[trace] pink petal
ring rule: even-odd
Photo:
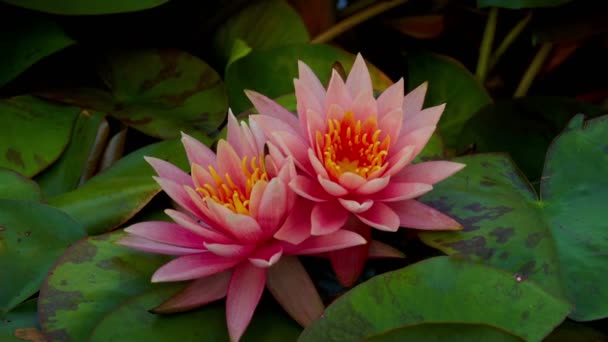
[[[381,202],[375,202],[373,206],[368,210],[360,214],[356,214],[359,219],[363,222],[375,228],[380,230],[389,231],[393,232],[398,230],[400,223],[399,216],[387,205]]]
[[[263,231],[271,236],[276,232],[284,220],[287,214],[288,205],[287,200],[287,191],[286,186],[279,178],[273,178],[267,185],[261,198],[257,212],[257,221],[260,225]]]
[[[232,239],[210,227],[201,220],[197,220],[186,214],[175,210],[170,209],[166,209],[164,212],[170,217],[179,225],[184,228],[200,236],[207,241],[211,241],[219,243],[229,244],[234,242]]]
[[[177,204],[190,212],[196,216],[204,217],[203,213],[197,205],[193,201],[183,185],[174,182],[168,179],[157,177],[153,177],[167,195],[174,200]]]
[[[284,131],[297,136],[297,137],[301,138],[301,142],[305,144],[305,138],[302,134],[300,127],[295,128],[278,118],[272,116],[259,114],[257,115],[250,115],[249,118],[250,122],[255,122],[264,132],[268,137],[271,137],[273,132],[280,131]]]
[[[228,287],[226,305],[226,316],[229,334],[231,341],[239,341],[250,322],[264,289],[267,270],[264,268],[259,268],[249,263],[241,263],[234,271]]]
[[[428,206],[415,200],[410,200],[401,202],[391,203],[389,205],[399,217],[400,225],[406,227],[425,230],[458,230],[463,229],[461,225],[453,219],[435,209]]]
[[[261,127],[257,123],[253,122],[249,122],[249,127],[246,122],[241,122],[242,131],[249,141],[253,151],[254,155],[259,155],[264,154],[265,145],[267,141],[267,139]]]
[[[342,173],[339,178],[339,183],[345,188],[351,191],[355,190],[366,183],[367,181],[366,179],[359,175],[352,172],[346,172]]]
[[[309,177],[298,175],[289,183],[289,187],[297,194],[305,198],[315,202],[321,202],[329,200],[331,198],[319,184],[319,183],[312,181]]]
[[[369,180],[364,184],[357,189],[356,193],[360,195],[367,195],[375,193],[385,188],[389,183],[391,179],[388,175],[387,177],[382,177]]]
[[[311,214],[311,234],[316,236],[330,234],[342,228],[349,216],[349,212],[343,208],[341,204],[337,201],[324,202],[316,203]]]
[[[245,257],[251,253],[255,249],[254,245],[225,244],[214,243],[205,243],[204,245],[207,250],[212,253],[219,256],[224,257],[241,258]]]
[[[369,244],[363,244],[327,253],[335,273],[339,281],[343,286],[348,287],[352,286],[360,276],[368,256]],[[362,240],[368,241],[371,236],[371,229],[362,222],[356,219],[350,219],[343,230],[340,232],[347,232],[353,234],[359,234]]]
[[[263,180],[260,180],[254,185],[251,191],[249,201],[249,212],[252,217],[257,217],[258,215],[260,203],[265,190],[268,184],[269,183]]]
[[[125,231],[133,235],[139,236],[146,239],[176,246],[201,249],[204,242],[204,239],[200,236],[189,231],[174,223],[159,221],[148,221],[134,224],[126,228]]]
[[[294,85],[295,93],[297,100],[297,110],[301,129],[306,129],[308,126],[308,110],[310,109],[317,113],[323,113],[323,98],[319,98],[302,80],[294,79]]]
[[[294,208],[281,227],[275,234],[273,237],[279,240],[286,241],[292,244],[298,244],[311,236],[311,213],[314,203],[303,198],[297,198]]]
[[[329,234],[321,236],[313,236],[307,239],[298,245],[284,244],[285,255],[310,255],[334,251],[355,246],[366,244],[366,239],[354,232],[344,229],[342,229]]]
[[[436,128],[435,126],[426,126],[421,128],[420,128],[401,136],[396,143],[394,147],[398,150],[406,146],[415,146],[413,156],[416,157],[425,146],[432,135]]]
[[[186,152],[190,164],[198,164],[204,167],[210,165],[215,166],[216,155],[213,151],[196,139],[182,132],[182,136],[181,140]]]
[[[434,188],[430,185],[425,183],[403,183],[391,182],[391,184],[381,191],[370,196],[376,201],[389,202],[401,201],[410,199],[418,197],[432,190]]]
[[[403,111],[406,118],[410,117],[421,110],[423,106],[424,100],[428,85],[428,83],[424,82],[405,96],[403,100]]]
[[[333,104],[329,104],[329,106],[327,110],[326,109],[325,117],[326,121],[333,120],[341,121],[343,118],[345,114],[345,109],[339,105],[335,103],[331,103]],[[324,134],[326,132],[322,131],[320,133]]]
[[[290,112],[274,101],[263,95],[259,93],[249,90],[245,90],[245,93],[259,113],[265,115],[273,117],[283,122],[289,126],[295,131],[298,132],[301,130],[298,119],[294,114]]]
[[[434,184],[440,182],[464,168],[465,164],[446,161],[429,161],[410,165],[398,173],[393,177],[393,181],[400,182],[420,182],[430,184]]]
[[[403,112],[401,108],[396,108],[383,116],[378,125],[381,132],[380,136],[383,140],[386,136],[390,137],[391,141],[397,141],[400,134],[402,128],[403,120]]]
[[[383,116],[397,108],[402,109],[403,105],[404,93],[404,81],[402,77],[395,83],[389,87],[379,96],[377,100],[378,114],[380,121],[382,121]]]
[[[362,94],[373,96],[372,84],[369,72],[365,62],[361,54],[357,54],[355,61],[351,69],[346,81],[346,86],[350,92],[352,98]]]
[[[131,235],[127,235],[116,242],[117,244],[134,249],[146,252],[154,253],[158,254],[177,255],[188,255],[196,253],[200,253],[202,249],[189,248],[172,245],[154,241],[144,238],[137,236]]]
[[[310,89],[313,94],[318,98],[321,103],[324,101],[325,95],[325,89],[315,74],[310,68],[310,67],[301,61],[298,61],[299,78],[306,87]]]
[[[321,162],[317,157],[315,153],[312,148],[309,148],[308,151],[309,160],[314,171],[317,175],[322,177],[325,178],[329,178],[327,171]]]
[[[228,174],[234,183],[242,189],[244,189],[246,182],[242,167],[242,159],[228,142],[222,139],[220,139],[217,146],[217,157],[218,173],[221,178]]]
[[[369,116],[377,116],[377,108],[376,101],[373,94],[360,93],[360,94],[356,96],[352,102],[351,108],[355,120],[361,120],[363,123]]]
[[[163,314],[183,312],[195,309],[211,302],[224,298],[226,295],[229,282],[231,275],[229,271],[219,273],[195,280],[189,285],[178,293],[166,300],[158,306],[151,310],[152,313]]]
[[[267,268],[277,263],[281,257],[283,253],[283,248],[279,242],[273,242],[275,243],[270,243],[262,247],[257,250],[248,258],[251,263],[256,266],[262,268]]]
[[[385,164],[391,166],[382,174],[386,177],[391,176],[400,171],[413,160],[415,156],[414,153],[416,147],[412,145],[408,145],[400,149],[399,152],[394,155],[390,156],[389,160]]]
[[[332,74],[329,83],[324,107],[325,111],[329,110],[329,109],[332,104],[336,104],[343,108],[352,108],[352,98],[341,77],[336,71],[332,69]]]
[[[368,257],[371,258],[404,258],[405,256],[401,251],[389,245],[383,243],[376,240],[372,240],[369,244],[369,248]]]
[[[406,119],[403,123],[403,127],[401,131],[400,135],[403,136],[420,128],[428,126],[436,126],[445,108],[445,103],[437,106],[426,108],[423,110],[414,114]]]
[[[281,260],[268,270],[267,281],[266,285],[276,300],[291,317],[298,322],[301,326],[305,327],[321,316],[324,310],[324,305],[311,279],[297,257],[283,256]]]
[[[238,122],[236,118],[230,109],[229,110],[227,120],[227,137],[226,139],[228,143],[234,150],[238,156],[246,156],[244,155],[252,156],[258,154],[254,152],[258,149],[256,148],[252,148],[251,144],[244,135]]]
[[[144,158],[154,169],[158,175],[163,178],[168,179],[179,184],[192,185],[192,180],[191,176],[179,168],[172,164],[166,161],[157,158],[144,156]]]
[[[303,171],[307,173],[312,175],[313,171],[308,156],[308,144],[304,143],[301,138],[283,131],[278,131],[271,134],[275,142],[285,155],[290,155],[294,158],[294,163]]]
[[[206,199],[206,203],[210,210],[214,213],[214,217],[220,221],[222,228],[231,233],[234,238],[243,243],[255,243],[262,239],[264,235],[260,226],[256,220],[250,216],[242,214],[238,214],[211,199]]]
[[[237,258],[229,258],[223,257],[207,252],[203,252],[179,257],[169,262],[158,269],[153,275],[151,281],[154,282],[164,282],[190,280],[207,276],[221,272],[231,268],[238,264],[243,259]]]
[[[214,185],[215,181],[209,171],[203,167],[197,164],[191,164],[191,175],[192,185],[197,188],[202,187],[206,184]]]
[[[320,114],[311,109],[307,109],[307,126],[306,128],[308,141],[311,146],[315,144],[316,136],[316,132],[325,133],[326,129],[326,124],[327,122],[325,118]]]
[[[374,204],[373,200],[367,199],[361,201],[342,199],[344,198],[339,198],[338,200],[343,207],[347,210],[352,213],[360,213],[365,211],[369,209]]]
[[[348,194],[350,192],[343,187],[337,183],[327,178],[325,178],[320,175],[317,176],[318,180],[318,181],[321,186],[329,195],[337,197],[343,196]]]

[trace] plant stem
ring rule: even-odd
[[[311,41],[313,43],[325,43],[330,41],[361,23],[384,12],[407,2],[409,0],[389,0],[385,1],[382,1],[363,10],[339,22],[324,32],[320,34]]]
[[[497,20],[498,8],[494,7],[490,9],[488,18],[481,43],[478,62],[476,71],[476,75],[479,81],[483,84],[487,74],[488,68],[488,64],[491,52],[493,41],[495,35]]]
[[[526,95],[534,80],[537,75],[544,64],[552,49],[552,43],[544,43],[539,49],[522,78],[514,94],[514,97],[522,97]]]
[[[493,69],[500,59],[504,53],[513,43],[521,33],[530,21],[532,17],[532,13],[529,13],[515,25],[506,36],[494,53],[491,57],[488,69],[488,73]]]

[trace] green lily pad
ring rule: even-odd
[[[416,324],[393,330],[383,334],[374,336],[366,339],[367,342],[414,341],[440,342],[444,341],[463,342],[476,342],[481,341],[504,342],[523,342],[524,340],[503,330],[487,325],[481,324],[459,323],[425,323],[421,324]]]
[[[83,225],[89,234],[97,234],[111,230],[121,225],[143,208],[161,189],[152,177],[156,175],[151,166],[144,160],[143,156],[151,156],[166,160],[186,170],[189,166],[183,147],[178,139],[173,139],[149,145],[129,154],[107,170],[92,178],[82,186],[73,191],[65,193],[49,199],[49,204],[59,208],[67,213]]]
[[[460,149],[464,147],[458,137],[465,123],[469,119],[479,110],[486,105],[493,102],[485,89],[466,68],[457,61],[449,57],[430,53],[413,53],[408,55],[407,60],[409,73],[407,78],[408,88],[412,89],[428,81],[428,89],[425,100],[425,107],[433,106],[446,103],[446,108],[438,125],[438,129],[445,141],[447,147]]]
[[[414,324],[425,323],[461,323],[484,324],[498,328],[529,341],[539,341],[563,320],[570,310],[569,304],[550,295],[537,285],[528,281],[519,281],[513,274],[485,265],[444,257],[435,257],[409,266],[399,270],[379,275],[357,286],[339,298],[327,308],[323,317],[317,320],[304,330],[298,341],[356,341]]]
[[[76,222],[62,212],[46,205],[31,201],[0,200],[0,279],[4,279],[0,288],[0,316],[14,308],[37,291],[44,278],[56,259],[61,255],[70,244],[85,236],[83,228]]]
[[[582,321],[608,317],[608,289],[602,285],[608,281],[608,254],[602,252],[608,249],[608,234],[605,217],[605,204],[608,200],[608,141],[608,115],[583,124],[582,116],[577,116],[549,148],[541,183],[540,199],[509,158],[499,155],[478,155],[455,159],[467,165],[464,170],[435,186],[434,190],[423,197],[424,201],[453,217],[465,227],[461,232],[425,232],[420,235],[424,242],[449,254],[473,259],[517,273],[520,277],[534,280],[555,295],[563,295],[576,307],[569,317]]]
[[[179,136],[180,131],[196,131],[206,134],[214,133],[223,122],[227,109],[227,97],[223,82],[215,71],[203,61],[185,52],[176,50],[140,50],[128,52],[118,52],[110,54],[107,59],[107,63],[101,66],[100,71],[102,77],[110,89],[114,99],[114,109],[111,114],[131,126],[151,136],[166,138]]]
[[[120,231],[83,239],[71,247],[58,261],[42,285],[39,298],[39,317],[43,332],[48,339],[54,341],[85,341],[97,322],[107,313],[129,298],[152,288],[150,281],[151,273],[169,259],[168,257],[139,252],[114,244],[124,233]]]
[[[33,334],[39,333],[39,325],[37,317],[37,299],[31,299],[19,305],[3,317],[0,317],[0,340],[8,342],[23,342],[24,338],[23,337]]]
[[[285,46],[263,50],[254,51],[232,63],[227,70],[225,80],[230,101],[230,106],[235,113],[239,113],[252,107],[243,90],[249,89],[259,92],[269,97],[274,98],[293,93],[293,79],[297,77],[298,72],[297,61],[301,60],[310,66],[324,84],[328,82],[333,64],[338,61],[349,71],[354,61],[354,56],[346,52],[327,45],[317,44]],[[381,71],[370,65],[370,71],[374,88],[378,90],[384,90],[392,83]]]
[[[0,168],[0,199],[27,200],[36,201],[40,201],[42,198],[40,189],[37,183],[29,179],[24,177],[18,173],[8,169]]]
[[[105,123],[104,114],[97,112],[91,112],[83,110],[78,117],[74,126],[70,142],[64,153],[53,165],[38,176],[37,180],[41,187],[46,197],[52,197],[77,188],[87,164],[88,159],[94,146],[98,130],[101,125]]]
[[[6,28],[0,30],[0,49],[3,53],[3,60],[0,64],[0,86],[5,85],[31,66],[42,59],[75,43],[72,39],[68,37],[58,25],[54,22],[42,17],[36,16],[29,17],[21,16],[20,20],[10,24],[10,30]]]
[[[229,60],[234,43],[239,39],[246,43],[251,49],[263,49],[292,44],[305,43],[309,42],[309,36],[305,25],[297,12],[284,0],[272,0],[260,2],[254,2],[229,18],[217,31],[214,38],[214,48],[221,56],[223,60]]]
[[[56,0],[51,2],[44,0],[0,0],[6,3],[33,10],[50,13],[64,15],[91,15],[106,14],[130,12],[143,10],[155,7],[165,3],[170,0],[140,0],[118,1],[90,0],[85,2],[78,0]]]
[[[553,139],[561,132],[573,116],[580,113],[593,117],[602,114],[602,109],[592,105],[567,98],[553,97],[526,97],[524,98],[500,102],[486,106],[472,117],[466,124],[460,139],[461,143],[468,145],[474,145],[477,152],[507,152],[512,156],[515,162],[530,180],[539,180],[542,173],[544,156],[548,147]]]
[[[229,341],[223,300],[193,311],[176,315],[158,315],[147,312],[177,291],[173,288],[161,289],[157,288],[130,299],[111,312],[100,321],[91,334],[90,341],[165,341],[169,340],[190,341]],[[259,307],[256,311],[242,341],[295,341],[302,330],[294,321],[284,315],[276,308],[272,311]]]
[[[478,7],[498,7],[512,9],[535,8],[550,7],[554,7],[563,5],[573,0],[477,0]]]
[[[31,96],[21,96],[7,99],[0,100],[0,155],[0,166],[16,171],[27,177],[31,177],[47,167],[58,158],[68,144],[73,123],[79,111],[78,108],[54,104]]]

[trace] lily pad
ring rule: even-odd
[[[461,232],[425,232],[420,235],[424,242],[449,254],[480,261],[517,273],[519,277],[536,281],[553,294],[565,296],[576,308],[569,317],[582,321],[608,317],[608,289],[602,285],[608,281],[608,253],[608,231],[605,218],[605,204],[608,200],[608,143],[605,138],[608,134],[608,115],[583,124],[582,116],[577,116],[549,148],[541,181],[540,199],[510,159],[501,155],[478,155],[454,159],[468,165],[464,170],[437,185],[433,191],[423,197],[424,201],[453,217],[465,227]]]
[[[42,189],[47,197],[51,197],[74,189],[78,186],[84,171],[86,167],[89,156],[94,147],[99,127],[104,123],[104,114],[102,113],[83,110],[79,115],[74,126],[70,142],[64,153],[53,165],[38,176],[37,179]]]
[[[6,3],[25,8],[54,14],[67,15],[90,15],[107,14],[129,12],[143,10],[155,7],[165,3],[170,0],[140,0],[118,1],[90,0],[85,2],[78,0],[56,0],[51,2],[44,0],[0,0]]]
[[[70,244],[85,236],[85,232],[81,226],[61,211],[43,204],[31,201],[0,200],[0,279],[4,279],[0,288],[0,316],[9,311],[33,294],[37,292],[44,278],[56,259],[65,251]]]
[[[298,13],[284,0],[272,0],[260,2],[253,2],[238,13],[230,17],[217,31],[214,38],[215,49],[219,52],[223,60],[229,60],[234,43],[239,39],[252,49],[263,49],[292,44],[305,43],[309,42],[309,36],[306,28]]]
[[[490,325],[529,341],[539,341],[566,317],[570,309],[569,304],[550,295],[537,285],[528,281],[519,281],[513,274],[488,266],[445,257],[435,257],[409,266],[399,270],[379,275],[354,288],[335,301],[327,308],[323,317],[317,320],[304,330],[298,341],[356,341],[414,324],[429,323],[465,323]]]
[[[128,300],[111,312],[100,321],[91,334],[90,341],[160,341],[174,340],[185,341],[214,341],[223,342],[229,340],[226,324],[225,305],[223,300],[207,305],[197,310],[177,315],[160,315],[149,313],[148,311],[176,292],[174,287],[167,289],[154,289]],[[281,313],[278,307],[271,311],[260,307],[256,311],[242,341],[295,341],[302,329],[293,321]]]
[[[413,89],[423,83],[428,81],[428,89],[425,99],[425,107],[433,106],[446,103],[446,108],[438,125],[438,129],[445,141],[447,147],[461,149],[463,145],[458,138],[466,122],[479,110],[486,105],[491,104],[492,100],[485,89],[465,67],[457,61],[449,57],[430,53],[413,53],[408,55],[407,60],[409,73],[407,81],[409,89]]]
[[[0,86],[5,85],[31,66],[42,59],[75,43],[56,23],[46,18],[35,16],[28,17],[20,16],[20,20],[9,24],[11,28],[5,27],[0,31],[0,49],[3,53],[3,60],[0,64]]]
[[[39,325],[37,317],[37,299],[31,299],[19,305],[3,317],[0,317],[0,340],[8,342],[23,342],[26,336],[30,336],[37,335],[42,337],[39,331]]]
[[[183,147],[178,139],[173,139],[149,145],[134,152],[123,158],[110,168],[91,179],[81,187],[73,191],[65,193],[49,199],[49,204],[61,209],[81,223],[89,234],[97,234],[111,230],[121,225],[143,208],[161,189],[151,176],[157,175],[144,159],[144,156],[151,156],[166,160],[184,169],[188,169],[188,163]]]
[[[16,171],[27,177],[31,177],[47,167],[59,157],[69,142],[71,130],[80,108],[54,104],[31,96],[20,96],[12,98],[0,100],[0,155],[0,166]]]
[[[330,76],[332,67],[335,62],[340,62],[348,71],[354,62],[354,55],[327,45],[317,44],[285,46],[263,50],[254,51],[232,63],[227,70],[225,79],[230,101],[230,106],[235,113],[239,113],[252,107],[243,90],[249,89],[259,92],[269,97],[274,98],[293,93],[293,79],[297,77],[298,72],[297,61],[300,60],[308,64],[323,83],[327,84]],[[392,82],[381,71],[370,65],[370,72],[375,90],[385,90]]]
[[[39,298],[39,317],[43,332],[49,341],[85,341],[97,322],[107,313],[129,298],[152,288],[150,280],[152,272],[169,259],[163,256],[139,252],[114,244],[124,233],[120,231],[83,239],[71,247],[58,261],[42,285]]]
[[[550,7],[554,7],[563,5],[573,0],[477,0],[478,7],[498,7],[512,9],[535,8]]]
[[[386,333],[368,338],[366,341],[370,342],[413,341],[440,342],[444,341],[461,342],[476,342],[481,341],[504,342],[523,342],[524,340],[505,331],[489,325],[481,324],[449,323],[425,323],[421,324],[415,324],[390,331]]]
[[[38,184],[31,180],[22,176],[18,173],[8,169],[0,168],[0,199],[26,200],[39,201],[42,199],[41,192]]]

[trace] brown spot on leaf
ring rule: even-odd
[[[76,310],[79,304],[85,300],[81,293],[77,291],[62,291],[47,283],[41,290],[41,298],[44,298],[43,302],[39,303],[39,309],[38,314],[41,324],[43,327],[52,322],[56,321],[56,316],[59,311],[69,311]],[[58,329],[54,330],[49,330],[45,331],[47,338],[51,341],[68,341],[72,339],[64,329]]]
[[[527,262],[519,268],[519,273],[522,275],[527,277],[528,276],[532,273],[535,267],[535,261],[532,260]]]
[[[21,168],[25,168],[25,164],[24,163],[20,152],[12,148],[9,148],[6,152],[5,156],[8,161],[20,167]]]
[[[7,230],[6,229],[6,227],[5,226],[1,226],[0,224],[0,232]]]
[[[47,165],[47,161],[41,156],[39,154],[35,153],[34,156],[34,160],[38,166],[43,166]]]
[[[467,240],[463,240],[449,243],[443,243],[444,246],[451,247],[459,253],[463,255],[474,255],[485,260],[490,258],[495,254],[495,250],[487,247],[485,237],[481,236],[476,236],[471,239]]]
[[[159,57],[161,61],[162,66],[158,74],[154,78],[144,81],[141,86],[140,91],[144,92],[152,88],[162,82],[170,78],[177,78],[182,74],[177,71],[178,61],[181,54],[178,50],[163,50],[161,51],[157,51]]]
[[[533,248],[537,246],[540,241],[541,239],[542,241],[543,236],[542,232],[535,232],[537,233],[532,233],[527,236],[525,243],[526,247],[531,248]]]
[[[23,234],[27,237],[31,236],[31,231],[27,231]]]
[[[508,241],[514,234],[514,229],[511,227],[498,227],[493,230],[489,234],[495,238],[498,243],[504,243]]]
[[[504,206],[488,207],[484,206],[479,203],[473,203],[464,207],[468,210],[473,212],[484,213],[481,215],[471,216],[464,218],[456,217],[463,226],[463,231],[466,232],[476,231],[482,227],[478,224],[483,221],[493,221],[497,219],[503,215],[512,211],[514,209]]]
[[[70,261],[77,264],[83,263],[89,261],[93,259],[97,252],[97,247],[94,245],[90,243],[79,245],[78,248],[74,250],[75,254],[75,258],[71,259]]]
[[[40,331],[36,328],[31,327],[33,328],[19,328],[15,329],[14,334],[15,337],[22,340],[37,342],[45,342],[47,341],[41,331]]]

